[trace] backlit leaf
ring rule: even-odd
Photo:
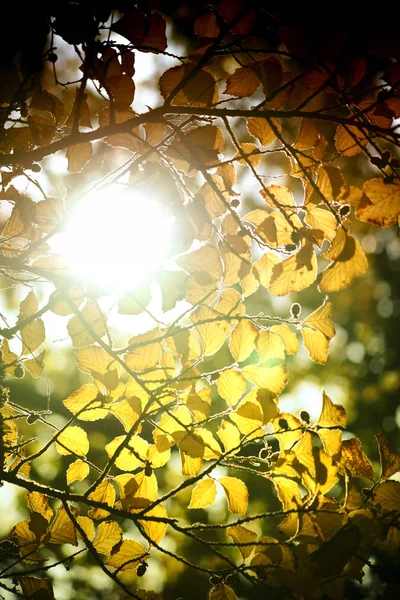
[[[391,184],[385,183],[383,178],[375,178],[365,182],[363,187],[364,195],[357,207],[357,216],[361,221],[365,221],[381,227],[388,227],[395,224],[400,213],[400,185],[396,183]]]
[[[223,477],[218,479],[218,482],[222,485],[228,501],[229,510],[235,514],[243,514],[247,511],[248,501],[248,491],[244,482],[234,477]]]
[[[77,534],[76,529],[68,514],[63,506],[60,506],[52,523],[49,530],[50,534],[50,543],[59,544],[69,543],[75,546],[78,544],[77,539]],[[76,508],[69,506],[71,513],[76,516],[78,512]]]
[[[209,478],[208,478],[203,480],[199,481],[193,489],[190,502],[188,508],[196,509],[205,508],[212,505],[215,500],[217,492],[217,488],[214,480]]]
[[[315,254],[312,245],[305,245],[294,255],[277,264],[273,268],[270,283],[268,289],[271,294],[275,296],[282,296],[295,291],[300,291],[310,286],[316,278],[317,272],[317,263]]]
[[[146,558],[147,554],[148,554],[145,548],[139,543],[133,540],[124,539],[118,549],[118,551],[113,554],[111,554],[106,562],[107,565],[120,571],[130,571],[135,570],[140,561]]]
[[[257,328],[250,320],[241,320],[236,326],[233,331],[230,338],[229,347],[234,358],[239,362],[243,361],[252,353],[255,348],[255,342],[258,332]]]
[[[93,545],[98,553],[108,556],[111,552],[112,548],[118,544],[122,539],[123,531],[119,524],[114,521],[104,521],[99,524],[96,537]]]
[[[328,357],[328,349],[329,341],[327,337],[320,331],[312,329],[307,327],[303,327],[301,331],[304,343],[304,345],[307,349],[309,353],[311,359],[315,362],[319,364],[325,364]]]
[[[88,464],[78,458],[77,460],[70,464],[67,470],[66,476],[67,480],[67,484],[69,485],[75,481],[81,481],[86,478],[89,474],[90,468]]]
[[[217,387],[219,395],[226,400],[228,406],[234,405],[240,398],[246,390],[246,380],[240,372],[234,369],[228,369],[221,372],[217,380]]]
[[[251,554],[255,546],[250,545],[246,545],[252,543],[258,538],[256,533],[241,525],[235,525],[230,527],[229,526],[227,533],[232,538],[236,545],[243,558],[244,559],[248,558]],[[239,544],[247,544],[242,546]]]
[[[398,452],[389,447],[385,434],[383,432],[379,432],[376,437],[378,444],[380,458],[381,464],[381,473],[380,480],[384,480],[399,472],[400,472],[400,456]]]
[[[351,438],[342,442],[342,448],[340,464],[353,476],[357,476],[364,477],[373,481],[375,477],[375,471],[373,466],[364,452],[360,440],[356,438]]]
[[[347,234],[340,228],[337,232],[336,236],[332,242],[331,247],[328,252],[324,254],[324,258],[334,261],[324,270],[319,279],[319,289],[324,292],[336,292],[348,286],[355,276],[364,274],[368,265],[365,254],[357,240],[351,236]]]
[[[82,428],[75,426],[69,426],[58,437],[56,443],[56,448],[59,454],[66,455],[73,453],[79,456],[85,456],[89,450],[89,441],[86,432]]]
[[[233,589],[229,586],[221,582],[212,588],[209,594],[209,600],[237,600],[237,597]]]

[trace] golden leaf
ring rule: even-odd
[[[75,454],[79,456],[85,456],[89,450],[89,443],[87,433],[82,428],[75,426],[69,426],[57,437],[56,444],[56,449],[60,455],[64,455]]]
[[[309,148],[313,148],[319,137],[319,133],[317,128],[314,123],[312,119],[302,119],[300,127],[296,141],[294,145],[298,150],[304,150]]]
[[[217,492],[217,488],[214,479],[208,478],[203,480],[199,481],[193,489],[190,502],[187,508],[196,509],[205,508],[212,505],[215,500]]]
[[[117,468],[123,471],[133,471],[138,468],[143,466],[146,461],[148,449],[149,449],[149,443],[138,435],[134,435],[130,440],[128,446],[123,448],[119,453],[114,462]],[[121,443],[125,440],[125,436],[118,436],[106,445],[105,449],[109,457],[111,460]]]
[[[161,351],[161,343],[157,341],[152,344],[152,340],[159,338],[159,331],[157,328],[144,334],[138,335],[129,339],[129,345],[138,346],[125,354],[125,362],[129,368],[135,371],[145,371],[143,370],[154,368],[159,362]]]
[[[253,323],[248,320],[240,320],[238,324],[235,327],[231,335],[229,346],[231,352],[236,361],[241,362],[245,360],[252,353],[255,348],[255,341],[258,333],[258,329]]]
[[[374,488],[372,497],[373,503],[379,506],[383,512],[392,512],[398,513],[400,510],[400,481],[389,480],[380,484]]]
[[[41,375],[45,367],[44,360],[46,350],[43,350],[40,354],[33,358],[24,361],[24,368],[28,370],[32,377],[36,379]]]
[[[89,517],[83,516],[77,516],[76,519],[78,524],[79,524],[89,541],[93,541],[95,534],[95,529],[94,522]],[[84,536],[77,530],[77,536],[84,541]]]
[[[104,349],[99,346],[92,346],[76,351],[75,357],[78,367],[82,372],[88,373],[95,377],[98,374],[104,375],[111,369],[115,369],[119,370],[119,366],[116,362]]]
[[[245,67],[240,67],[227,78],[227,84],[224,93],[241,98],[253,95],[257,90],[260,84],[260,80],[251,68]]]
[[[33,491],[34,492],[27,492],[27,503],[29,508],[31,512],[36,512],[40,514],[48,521],[49,521],[53,514],[53,510],[48,503],[48,497],[41,493]]]
[[[368,140],[362,130],[352,125],[347,126],[339,125],[336,131],[335,138],[335,143],[337,150],[345,156],[353,156],[361,152],[368,142]]]
[[[327,337],[320,331],[312,329],[307,327],[303,327],[301,331],[303,339],[304,345],[308,351],[311,359],[315,362],[319,364],[325,364],[328,357],[328,351],[329,341]]]
[[[284,210],[289,213],[294,213],[297,205],[290,190],[282,186],[274,185],[270,185],[260,190],[261,197],[262,196],[267,204],[272,208],[279,208],[280,210]]]
[[[49,543],[62,544],[67,543],[75,546],[78,544],[77,537],[77,533],[74,525],[66,511],[64,506],[60,506],[52,523],[49,530],[50,536]],[[69,506],[71,513],[77,517],[78,511],[75,507]]]
[[[208,277],[208,281],[203,284],[217,282],[222,278],[223,272],[223,268],[220,256],[217,249],[213,246],[208,244],[199,248],[199,249],[179,257],[176,262],[179,266],[191,274],[206,274]]]
[[[248,132],[254,137],[258,139],[263,147],[266,147],[272,144],[276,139],[276,135],[266,118],[252,117],[247,119],[246,124]],[[280,133],[281,127],[280,123],[277,119],[273,119],[273,123]]]
[[[88,500],[95,500],[93,501],[104,503],[110,506],[114,506],[115,498],[115,490],[111,482],[107,480],[103,480],[88,496]],[[88,513],[89,516],[94,519],[101,519],[106,517],[110,514],[106,510],[99,508],[92,508]]]
[[[234,369],[229,369],[221,372],[216,382],[217,386],[218,394],[227,402],[228,406],[234,405],[240,398],[246,390],[246,380],[240,372]]]
[[[83,386],[74,392],[65,400],[63,402],[67,409],[75,415],[81,420],[86,421],[93,421],[104,418],[108,415],[109,411],[102,407],[105,399],[94,384],[84,384]]]
[[[332,402],[325,392],[323,392],[323,403],[322,410],[320,416],[318,420],[318,424],[322,427],[326,427],[339,426],[345,428],[347,424],[347,417],[345,409],[340,405],[332,403]]]
[[[261,362],[266,362],[271,359],[279,359],[284,360],[285,356],[284,347],[282,340],[277,334],[270,330],[260,330],[257,342],[257,349]]]
[[[254,542],[258,538],[256,533],[241,525],[235,525],[228,528],[227,533],[232,538],[243,558],[244,559],[248,558],[252,553],[255,546],[253,545],[247,545]],[[246,545],[240,545],[245,543]]]
[[[244,482],[234,477],[223,477],[218,479],[218,482],[222,485],[228,501],[229,510],[235,514],[243,514],[247,511],[248,501],[248,491]]]
[[[249,167],[249,163],[255,167],[259,165],[261,161],[262,155],[258,146],[256,144],[245,142],[240,145],[240,151],[234,156],[234,160],[237,160],[238,163]]]
[[[38,578],[30,576],[22,576],[18,578],[18,581],[21,586],[24,598],[30,598],[46,600],[54,600],[54,595],[53,588],[50,580],[42,578]]]
[[[159,518],[159,521],[155,520],[154,521],[148,520],[138,520],[143,529],[145,534],[151,543],[158,544],[161,542],[165,535],[168,524],[160,520],[168,517],[167,511],[163,505],[159,504],[152,509],[146,512],[146,516],[150,517]]]
[[[270,282],[274,266],[281,262],[280,257],[272,252],[266,252],[259,260],[254,263],[254,268],[258,271],[260,284],[264,287],[268,289]]]
[[[110,555],[105,564],[120,571],[131,571],[136,569],[140,561],[144,559],[148,554],[145,548],[139,543],[133,540],[124,539],[118,549],[118,551]]]
[[[384,480],[399,472],[400,472],[400,457],[399,453],[390,448],[388,444],[386,436],[382,431],[375,435],[378,444],[381,466],[381,473],[380,480]]]
[[[119,524],[114,521],[104,521],[99,524],[96,537],[93,545],[97,552],[108,556],[111,552],[114,546],[120,543],[122,539],[123,531]]]
[[[317,207],[312,208],[308,210],[304,220],[313,229],[321,231],[323,235],[323,238],[332,241],[335,236],[338,224],[335,215],[331,212],[325,208]]]
[[[201,341],[203,354],[209,356],[217,352],[228,337],[230,329],[230,323],[223,320],[219,313],[213,309],[206,306],[200,306],[198,309],[191,313],[190,318],[192,323],[195,325]],[[197,324],[197,323],[205,322],[202,324]]]
[[[180,91],[173,96],[172,104],[177,105],[202,106],[210,106],[214,104],[218,101],[218,90],[216,82],[212,74],[208,70],[202,69],[193,76],[192,71],[197,65],[187,63],[183,65],[171,68],[164,72],[159,81],[160,92],[164,99],[167,99],[177,86],[181,86]]]
[[[91,142],[84,142],[84,143],[72,145],[67,147],[66,152],[66,157],[68,161],[68,171],[73,173],[80,172],[83,168],[86,163],[92,158],[93,151]]]
[[[217,431],[218,436],[224,445],[225,453],[235,454],[240,451],[240,433],[236,425],[227,421],[223,419]]]
[[[255,385],[260,388],[266,389],[276,395],[280,394],[286,385],[288,378],[287,368],[285,364],[278,364],[274,366],[269,366],[269,362],[264,364],[262,363],[247,366],[242,369],[242,373],[246,379]]]
[[[90,326],[96,336],[101,338],[105,332],[105,318],[96,301],[88,300],[81,312],[81,316],[82,320],[77,316],[72,317],[68,323],[67,329],[70,336],[75,347],[79,347],[88,346],[93,343],[95,339],[88,330],[86,323]]]
[[[219,583],[210,590],[209,596],[209,600],[237,600],[237,597],[233,589],[229,586],[223,583]]]
[[[331,319],[332,309],[332,303],[327,299],[325,299],[323,305],[316,310],[307,317],[303,322],[324,334],[324,336],[330,340],[335,334],[335,329],[333,323]]]
[[[88,464],[78,458],[77,460],[70,464],[67,470],[66,476],[67,480],[67,484],[69,485],[75,481],[81,481],[85,479],[89,474],[90,468]]]
[[[317,262],[312,244],[306,244],[294,255],[277,264],[273,267],[271,280],[268,289],[271,294],[275,296],[282,296],[295,291],[300,291],[310,286],[315,281],[317,273]]]
[[[21,330],[21,337],[23,345],[22,354],[28,354],[32,352],[38,348],[45,340],[45,330],[43,320],[39,318],[24,326]]]
[[[363,189],[365,195],[358,204],[356,213],[358,218],[362,221],[368,222],[381,227],[389,227],[397,222],[400,211],[400,185],[396,183],[391,184],[385,183],[383,178],[368,179],[364,184]]]
[[[290,329],[287,325],[276,325],[271,327],[271,331],[277,334],[281,339],[284,345],[286,353],[291,355],[297,353],[299,349],[299,343],[298,338],[295,332]]]
[[[263,426],[263,412],[260,404],[256,398],[249,397],[245,397],[239,404],[235,411],[229,415],[236,425],[239,431],[248,439],[252,439],[260,437],[263,435],[262,424]]]
[[[326,259],[334,261],[331,265],[326,268],[320,276],[318,286],[321,291],[326,292],[336,292],[348,286],[355,276],[364,274],[368,265],[367,259],[358,241],[339,228],[328,252],[323,255]]]
[[[364,477],[373,481],[375,477],[375,471],[373,466],[364,452],[360,440],[356,438],[351,438],[342,442],[342,446],[340,466],[347,471],[349,471],[352,476]]]

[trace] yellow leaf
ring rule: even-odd
[[[222,278],[223,272],[223,268],[220,256],[217,249],[214,246],[207,244],[198,249],[183,255],[176,259],[176,263],[187,272],[191,274],[207,275],[208,281],[203,283],[217,282]]]
[[[32,377],[36,379],[41,375],[45,367],[44,361],[45,353],[44,349],[40,354],[33,358],[24,361],[24,368],[28,370]]]
[[[340,405],[332,403],[332,402],[325,392],[323,392],[323,405],[322,410],[320,416],[318,420],[318,424],[322,427],[326,427],[339,426],[345,428],[347,424],[347,417],[345,409]]]
[[[18,578],[18,581],[21,586],[24,598],[31,599],[29,598],[48,600],[54,600],[54,594],[52,585],[49,579],[40,579],[35,577],[29,576],[22,576]]]
[[[245,142],[240,145],[241,151],[236,154],[234,158],[240,164],[245,166],[249,166],[249,163],[255,167],[259,165],[261,161],[262,155],[258,146],[252,143]]]
[[[234,413],[230,413],[230,417],[234,422],[241,433],[246,436],[247,439],[252,439],[257,438],[263,435],[262,424],[263,426],[263,412],[260,403],[254,398],[245,397],[239,404]]]
[[[122,424],[127,433],[139,419],[142,412],[142,407],[140,399],[136,397],[132,397],[134,398],[125,399],[119,402],[113,402],[110,406],[109,412],[114,415]]]
[[[217,488],[214,479],[208,478],[203,480],[199,481],[193,489],[190,502],[187,508],[196,509],[205,508],[212,505],[215,500],[217,492]]]
[[[218,394],[227,402],[228,406],[234,405],[240,398],[246,390],[246,380],[240,372],[234,369],[229,369],[221,372],[217,380],[217,386]]]
[[[1,348],[2,360],[5,366],[5,370],[10,376],[15,376],[15,369],[17,365],[7,366],[14,362],[18,360],[18,355],[10,351],[9,347],[9,343],[7,339],[4,339]]]
[[[127,447],[123,448],[119,453],[114,463],[118,469],[125,471],[133,471],[138,468],[143,466],[146,461],[147,454],[149,446],[148,442],[136,434],[131,439]],[[126,436],[119,436],[115,438],[105,446],[106,451],[110,459],[113,457],[116,451],[124,440]]]
[[[311,228],[318,230],[322,232],[324,238],[330,241],[335,237],[336,232],[338,224],[335,215],[327,209],[323,208],[317,206],[312,208],[307,211],[305,218],[305,222],[310,225]]]
[[[80,481],[84,480],[89,474],[90,468],[88,464],[78,458],[77,460],[70,464],[67,470],[66,476],[67,480],[67,484],[69,485],[75,481],[79,480]]]
[[[257,342],[257,349],[261,362],[266,362],[271,359],[280,359],[284,360],[285,356],[283,343],[281,339],[277,334],[270,330],[260,330]]]
[[[161,94],[166,100],[176,87],[183,84],[182,89],[173,97],[172,104],[177,105],[202,106],[209,106],[215,104],[218,100],[218,89],[215,79],[209,71],[203,69],[194,75],[190,74],[196,65],[187,62],[186,64],[171,68],[164,72],[159,81],[159,85]]]
[[[243,296],[238,292],[232,288],[224,289],[221,294],[215,308],[216,311],[224,315],[234,316],[237,315],[243,315],[244,311]]]
[[[341,227],[337,232],[336,236],[332,242],[331,247],[328,252],[323,255],[326,259],[334,261],[331,265],[326,268],[320,276],[319,281],[319,289],[324,292],[336,292],[348,286],[356,275],[362,275],[366,271],[368,264],[365,254],[358,241],[348,234],[347,235]]]
[[[81,312],[82,323],[77,316],[72,317],[68,323],[67,329],[72,341],[74,347],[90,346],[95,340],[86,327],[86,322],[94,333],[94,334],[100,338],[105,334],[105,317],[99,308],[97,303],[91,300],[88,300]]]
[[[147,475],[143,472],[141,472],[136,475],[128,479],[124,486],[124,496],[121,501],[122,506],[124,509],[131,510],[141,509],[148,506],[157,499],[158,487],[156,476],[153,472],[149,475]]]
[[[235,454],[240,451],[240,433],[236,425],[227,421],[223,419],[217,431],[218,436],[224,445],[225,453]]]
[[[270,282],[274,266],[281,262],[279,256],[271,252],[266,252],[259,260],[254,263],[254,268],[258,271],[260,284],[264,287],[268,289]]]
[[[115,490],[112,484],[108,480],[104,480],[88,495],[88,500],[95,500],[93,501],[104,503],[111,507],[114,506],[115,498]],[[92,508],[88,513],[89,516],[94,519],[101,519],[106,517],[110,514],[108,511],[100,508]]]
[[[373,503],[381,507],[382,512],[392,512],[398,513],[400,510],[400,482],[392,480],[388,480],[380,484],[374,488],[373,493]]]
[[[243,558],[244,559],[248,558],[252,554],[254,547],[253,545],[249,545],[257,539],[257,535],[256,533],[241,525],[235,525],[228,528],[227,533],[232,538]]]
[[[154,521],[148,520],[139,520],[145,534],[151,543],[158,544],[161,542],[165,535],[168,524],[160,520],[159,521],[155,520]],[[167,512],[163,505],[157,505],[152,509],[146,512],[146,516],[161,519],[169,518]]]
[[[284,210],[289,213],[293,213],[297,205],[290,190],[282,186],[274,185],[270,185],[260,190],[261,197],[262,196],[267,204],[272,208],[279,208],[280,210]]]
[[[376,436],[378,444],[381,466],[381,473],[380,480],[384,480],[399,472],[400,472],[400,457],[399,453],[390,448],[387,441],[385,434],[383,432],[379,432]]]
[[[104,349],[99,346],[91,346],[77,351],[75,355],[75,359],[80,370],[84,372],[93,375],[95,379],[97,374],[106,374],[108,370],[118,368],[117,364],[114,360]]]
[[[241,370],[246,379],[258,387],[269,390],[275,395],[279,395],[287,384],[288,376],[286,365],[282,363],[274,366],[269,366],[269,363],[260,363],[253,365],[248,365]]]
[[[400,185],[396,183],[391,184],[385,183],[383,178],[368,179],[364,184],[363,189],[365,196],[364,195],[357,207],[357,217],[362,221],[368,222],[381,227],[389,227],[397,222],[400,211]]]
[[[77,521],[80,526],[85,534],[89,541],[93,541],[93,540],[95,536],[95,530],[94,523],[89,517],[83,516],[77,516]],[[84,539],[80,532],[77,529],[77,535],[80,539]]]
[[[129,340],[129,344],[137,347],[125,354],[125,361],[129,368],[135,371],[142,371],[153,368],[158,364],[161,352],[161,346],[160,342],[156,342],[152,343],[152,340],[159,337],[159,329],[155,329],[149,332],[134,337]]]
[[[274,435],[278,440],[281,452],[291,449],[295,442],[299,440],[302,436],[302,424],[299,419],[289,413],[281,413],[279,417],[275,418],[272,424],[273,425]]]
[[[23,345],[22,354],[26,355],[34,351],[44,342],[45,338],[45,330],[43,320],[39,318],[24,326],[21,330],[21,337]]]
[[[237,597],[233,589],[229,586],[223,583],[219,583],[210,590],[209,596],[209,600],[237,600]]]
[[[117,552],[113,554],[111,554],[105,564],[120,571],[131,571],[136,569],[140,561],[146,558],[148,553],[144,547],[139,543],[133,540],[123,540]]]
[[[31,520],[24,520],[24,521],[17,523],[13,528],[10,535],[17,538],[17,542],[19,547],[19,555],[27,562],[39,562],[39,556],[36,552],[40,545],[40,538],[38,539],[31,527]],[[32,514],[38,514],[37,512]]]
[[[368,142],[368,140],[363,132],[355,126],[347,126],[339,125],[336,131],[335,138],[335,143],[337,150],[345,156],[353,156],[361,152]]]
[[[243,514],[247,511],[248,501],[248,491],[244,482],[234,477],[223,477],[218,480],[221,485],[222,485],[228,501],[229,510],[235,514]]]
[[[332,303],[326,298],[323,305],[316,310],[307,317],[303,322],[324,334],[329,341],[335,334],[335,329],[333,323],[331,319],[332,309]]]
[[[98,553],[108,556],[111,552],[114,546],[120,543],[122,539],[123,531],[119,524],[114,521],[104,521],[99,524],[96,537],[93,545]]]
[[[314,123],[311,119],[302,119],[301,124],[296,141],[294,145],[298,150],[304,150],[309,148],[313,148],[319,136],[318,130]]]
[[[342,449],[340,462],[340,466],[350,472],[352,476],[364,477],[373,481],[375,477],[375,470],[362,448],[360,440],[356,438],[351,438],[342,442]]]
[[[296,509],[300,507],[302,503],[298,484],[294,481],[285,477],[278,476],[273,478],[273,483],[277,493],[278,498],[282,504],[283,510],[287,510]]]
[[[79,427],[75,426],[71,426],[66,428],[58,437],[56,443],[56,448],[59,454],[66,455],[73,453],[79,456],[85,456],[89,450],[89,443],[87,435],[85,431]]]
[[[94,421],[106,417],[109,413],[108,409],[100,408],[103,406],[105,398],[102,394],[100,394],[96,386],[92,384],[85,384],[80,388],[71,394],[63,403],[66,407],[69,410],[81,420],[86,421]]]
[[[234,358],[239,362],[243,361],[252,353],[255,348],[255,341],[258,333],[258,329],[253,323],[248,320],[241,320],[235,327],[231,335],[229,346],[231,352]]]
[[[60,506],[52,523],[49,530],[50,536],[49,543],[62,544],[67,543],[75,546],[78,544],[76,530],[74,525],[67,513],[64,506]],[[76,516],[78,515],[78,510],[70,505],[70,512]]]
[[[315,362],[319,364],[325,364],[328,357],[328,352],[329,340],[324,334],[317,330],[312,329],[307,327],[303,327],[301,331],[303,339],[304,345],[308,351],[311,359]]]
[[[312,244],[306,244],[294,255],[277,264],[273,268],[269,288],[269,292],[275,296],[282,296],[295,291],[300,291],[310,286],[316,278],[317,272],[317,262]]]
[[[84,142],[82,143],[68,146],[66,150],[66,157],[68,161],[68,171],[73,173],[80,172],[84,166],[91,158],[93,153],[92,146],[91,142]]]
[[[299,343],[298,338],[295,332],[290,329],[287,325],[276,325],[271,327],[271,331],[277,334],[281,339],[284,345],[286,353],[291,355],[297,353],[299,349]]]
[[[248,119],[246,123],[248,132],[254,137],[258,139],[262,146],[266,147],[272,144],[276,139],[276,135],[268,122],[266,118],[253,117]],[[281,130],[280,122],[276,119],[273,119],[274,125],[280,132]]]
[[[27,492],[27,503],[29,508],[31,512],[36,512],[40,514],[48,521],[49,521],[53,514],[53,510],[51,508],[48,503],[48,497],[43,494],[39,492]]]
[[[206,306],[200,306],[198,309],[191,313],[190,320],[195,325],[200,337],[202,346],[203,353],[205,356],[209,356],[217,352],[225,341],[229,334],[230,328],[230,323],[224,321],[220,314],[213,309]],[[196,324],[204,322],[203,324]]]

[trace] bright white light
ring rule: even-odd
[[[52,244],[53,250],[62,254],[73,275],[85,283],[103,287],[118,289],[125,288],[134,288],[147,278],[152,272],[160,267],[169,250],[174,219],[163,206],[141,191],[135,191],[127,186],[115,184],[103,190],[94,192],[81,200],[69,213],[64,230]]]

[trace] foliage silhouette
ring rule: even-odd
[[[333,340],[336,293],[357,284],[368,271],[368,260],[358,235],[362,227],[389,228],[398,224],[400,212],[399,137],[396,121],[400,114],[398,50],[389,30],[360,42],[349,17],[347,34],[331,25],[324,36],[311,18],[239,0],[197,4],[150,2],[49,3],[30,9],[33,21],[4,46],[1,91],[1,273],[21,298],[15,324],[1,328],[1,481],[23,490],[26,518],[15,524],[1,546],[0,588],[16,597],[48,599],[56,597],[60,564],[73,571],[82,564],[91,574],[76,592],[76,597],[99,597],[95,579],[101,571],[111,597],[151,599],[177,597],[174,587],[156,583],[161,562],[185,581],[193,570],[211,600],[233,600],[238,597],[329,598],[357,597],[364,575],[377,572],[386,589],[377,589],[374,597],[396,597],[396,584],[380,565],[399,562],[400,457],[381,430],[375,433],[381,462],[377,473],[359,438],[346,435],[347,411],[323,391],[321,415],[315,420],[300,405],[296,414],[280,409],[279,397],[295,372],[295,357],[304,345],[310,363],[329,366],[329,344]],[[123,185],[133,197],[144,185],[173,220],[176,234],[167,254],[139,285],[130,284],[128,272],[122,289],[81,278],[50,243],[64,228],[72,209],[90,194],[110,189],[109,212],[115,205],[112,194]],[[47,411],[10,395],[6,385],[10,378],[43,378],[52,351],[46,318],[67,319],[67,330],[77,369],[84,374],[61,406],[47,405]],[[154,106],[138,111],[135,104],[141,101],[135,63],[142,52],[170,62],[153,84]],[[64,157],[63,190],[48,161],[53,155]],[[115,313],[126,316],[127,330],[116,330],[112,320]],[[41,466],[48,461],[57,468],[54,482]],[[173,39],[184,37],[186,50],[181,56]],[[311,289],[312,309],[302,302]],[[134,323],[151,324],[139,331]]]

